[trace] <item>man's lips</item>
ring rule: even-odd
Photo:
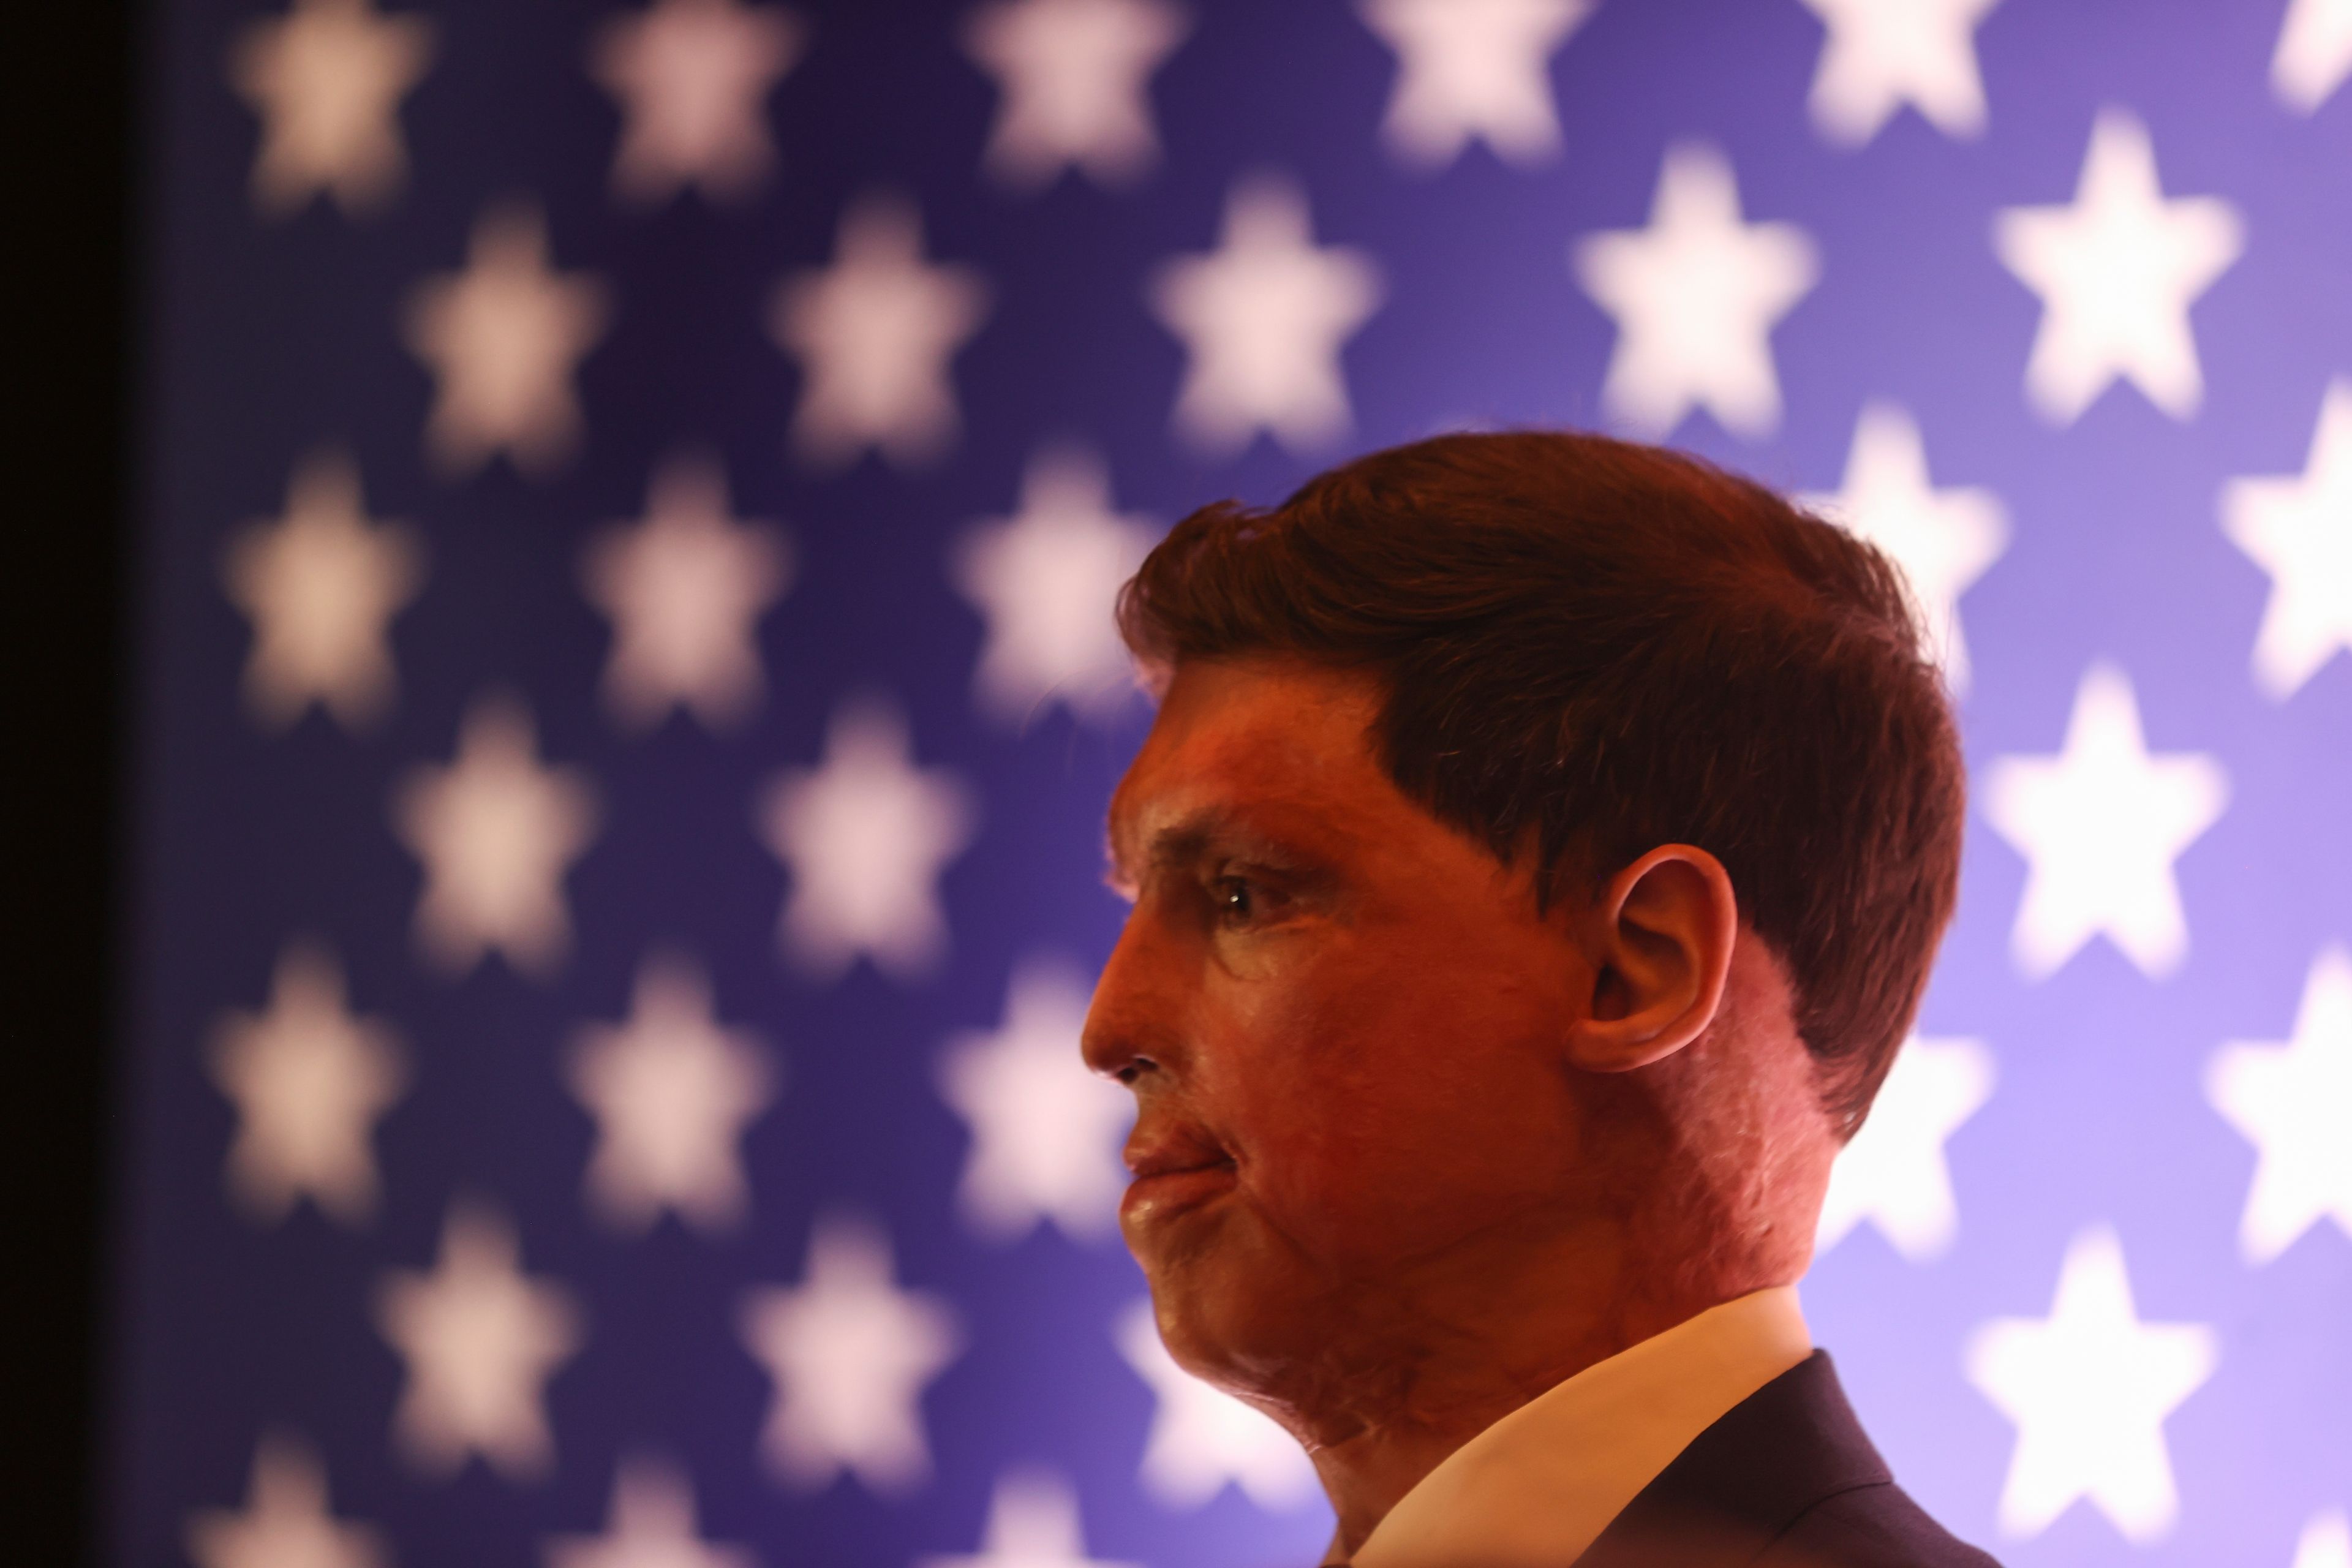
[[[1229,1191],[1234,1184],[1238,1174],[1234,1163],[1228,1160],[1211,1164],[1162,1171],[1137,1177],[1126,1190],[1119,1207],[1122,1224],[1131,1228],[1153,1224],[1193,1208]]]
[[[1237,1177],[1236,1161],[1213,1142],[1198,1135],[1159,1135],[1130,1140],[1124,1158],[1136,1177],[1125,1193],[1121,1205],[1121,1220],[1131,1226],[1189,1209],[1232,1188]]]

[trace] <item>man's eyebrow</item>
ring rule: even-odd
[[[1115,826],[1107,833],[1107,883],[1117,890],[1130,892],[1139,886],[1143,870],[1148,867],[1182,863],[1198,858],[1212,841],[1233,837],[1258,837],[1256,834],[1244,834],[1235,814],[1222,806],[1204,806],[1153,831],[1145,842],[1138,846],[1133,834],[1121,834]]]
[[[1146,869],[1193,863],[1217,848],[1286,864],[1296,863],[1303,874],[1315,856],[1286,836],[1268,831],[1243,812],[1225,805],[1208,805],[1154,830],[1141,845],[1113,832],[1107,840],[1108,858],[1105,883],[1126,896],[1133,896]]]
[[[1168,865],[1175,860],[1196,858],[1229,816],[1213,805],[1156,830],[1140,845],[1133,832],[1121,832],[1112,825],[1102,842],[1106,858],[1102,880],[1129,896],[1143,883],[1143,870],[1150,865]]]

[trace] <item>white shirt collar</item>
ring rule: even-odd
[[[1722,1303],[1577,1373],[1497,1421],[1444,1459],[1398,1501],[1350,1560],[1355,1568],[1428,1568],[1471,1560],[1499,1568],[1573,1562],[1624,1507],[1706,1427],[1775,1378],[1808,1358],[1812,1347],[1793,1285],[1767,1289]]]

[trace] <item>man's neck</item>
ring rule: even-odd
[[[1562,1279],[1548,1289],[1503,1291],[1488,1298],[1475,1317],[1433,1313],[1423,1321],[1444,1326],[1352,1377],[1339,1368],[1328,1368],[1318,1395],[1283,1414],[1307,1448],[1337,1518],[1333,1561],[1345,1562],[1392,1507],[1446,1458],[1501,1418],[1579,1373],[1722,1301],[1769,1281],[1737,1281],[1668,1299],[1645,1290],[1617,1291],[1600,1300],[1578,1286],[1592,1275],[1579,1269],[1584,1279]],[[1496,1310],[1498,1300],[1517,1302],[1516,1309]]]
[[[1575,1561],[1698,1435],[1814,1352],[1793,1287],[1758,1289],[1709,1308],[1580,1369],[1463,1441],[1390,1502],[1371,1529],[1344,1516],[1324,1562],[1379,1568],[1462,1561]]]

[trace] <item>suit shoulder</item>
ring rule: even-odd
[[[1951,1535],[1892,1481],[1876,1481],[1841,1490],[1819,1500],[1797,1517],[1759,1562],[1759,1568],[2000,1568],[1993,1557]]]

